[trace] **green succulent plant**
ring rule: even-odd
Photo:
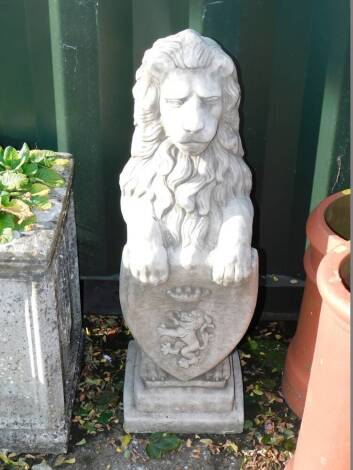
[[[48,150],[30,149],[25,142],[19,151],[10,146],[3,149],[0,145],[0,243],[7,243],[12,240],[14,231],[31,230],[32,226],[36,221],[35,213],[31,212],[33,208],[44,210],[50,209],[51,205],[49,194],[52,188],[65,186],[65,180],[51,166],[56,165],[63,165],[67,163],[66,159],[59,158],[55,152]]]

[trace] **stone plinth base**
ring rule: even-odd
[[[243,405],[243,392],[241,370],[237,351],[224,361],[230,361],[230,375],[223,388],[215,387],[210,387],[210,380],[205,379],[205,386],[200,386],[202,382],[199,378],[186,382],[180,382],[180,386],[148,386],[141,376],[141,352],[135,341],[130,341],[128,350],[125,376],[124,395],[124,429],[128,432],[139,432],[144,433],[161,431],[183,433],[241,433],[243,429],[244,414]]]
[[[60,170],[67,183],[66,188],[57,188],[50,193],[52,208],[45,212],[38,213],[36,223],[32,231],[24,233],[9,244],[0,244],[0,447],[20,453],[62,453],[67,451],[72,409],[80,364],[82,345],[81,313],[74,208],[71,189],[73,162],[70,157],[68,163]]]
[[[71,423],[71,414],[75,396],[76,386],[79,377],[80,369],[80,360],[83,348],[83,333],[79,331],[73,343],[72,364],[67,374],[63,390],[58,387],[57,394],[58,397],[62,392],[65,396],[65,403],[62,407],[60,401],[57,409],[55,402],[51,405],[51,411],[55,410],[57,414],[62,413],[61,419],[54,425],[52,430],[45,426],[41,428],[38,424],[43,418],[49,421],[50,417],[35,414],[39,412],[40,408],[36,406],[32,408],[31,422],[24,426],[20,425],[14,425],[10,428],[0,429],[0,446],[19,453],[30,452],[61,454],[67,452]],[[21,414],[29,413],[27,409],[20,409],[12,411],[14,416],[21,416]]]

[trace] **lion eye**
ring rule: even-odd
[[[183,105],[185,103],[186,99],[180,98],[182,99],[166,99],[165,101],[170,105],[174,107],[179,107]]]

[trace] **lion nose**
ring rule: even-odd
[[[200,104],[197,99],[190,101],[189,105],[185,107],[184,111],[185,113],[183,123],[184,130],[188,133],[196,133],[200,131],[204,128],[204,120]]]

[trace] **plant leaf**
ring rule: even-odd
[[[8,170],[1,173],[0,174],[0,183],[3,188],[8,191],[18,190],[20,189],[27,184],[28,180],[26,176],[22,173],[17,173],[12,170]]]
[[[85,438],[82,439],[74,445],[78,446],[81,446],[86,444],[87,442]]]
[[[23,172],[28,176],[35,176],[38,170],[38,164],[36,163],[27,163],[22,166],[22,168]]]
[[[200,443],[202,443],[207,446],[212,444],[213,443],[212,439],[206,438],[202,439],[200,439]]]
[[[258,344],[256,340],[252,340],[249,335],[248,339],[249,345],[252,351],[256,351],[258,348]]]
[[[40,168],[36,176],[36,179],[50,187],[60,187],[64,186],[65,182],[65,180],[54,170],[50,168]]]
[[[65,460],[65,455],[61,454],[57,456],[54,463],[54,467],[57,467],[63,464]]]
[[[33,195],[30,201],[32,205],[42,210],[46,210],[51,208],[52,207],[52,203],[50,201],[48,196],[46,195]]]
[[[98,423],[103,424],[108,424],[113,416],[113,412],[111,411],[105,411],[99,416],[98,421]]]
[[[13,215],[5,213],[0,212],[0,231],[4,229],[5,228],[10,228],[15,229],[16,225],[16,219]]]
[[[9,204],[10,200],[10,196],[8,192],[2,191],[0,194],[0,205],[5,205]]]
[[[17,223],[15,229],[21,231],[25,230],[26,231],[32,230],[30,229],[33,227],[31,227],[36,221],[36,217],[35,215],[31,215],[33,216],[27,218],[23,221],[21,223]]]
[[[181,444],[181,440],[177,436],[173,434],[163,433],[155,433],[151,435],[151,436],[149,441],[146,446],[146,451],[150,458],[159,459],[162,455],[162,454],[179,448]]]
[[[244,430],[246,431],[250,430],[254,428],[253,422],[251,420],[247,419],[246,421],[245,419],[244,426]]]
[[[13,457],[17,457],[15,453],[9,454],[9,456],[8,456],[4,453],[0,452],[0,461],[2,461],[6,466],[5,468],[9,468],[17,469],[22,468],[25,470],[29,470],[29,466],[25,461],[24,459],[20,457],[17,461],[12,460]]]
[[[150,443],[147,443],[146,448],[146,452],[148,456],[152,459],[160,459],[162,454],[162,451],[156,446]]]
[[[70,160],[67,158],[55,158],[54,163],[54,165],[59,166],[65,166],[69,164]]]
[[[30,193],[33,195],[39,196],[43,196],[47,195],[50,191],[50,189],[48,186],[41,183],[34,183],[29,189]]]
[[[15,168],[21,158],[19,154],[16,149],[11,146],[9,146],[5,148],[3,158],[4,164],[9,168]]]
[[[126,450],[129,444],[132,439],[132,436],[129,434],[127,434],[120,438],[122,450]]]
[[[20,168],[28,161],[29,157],[29,148],[27,144],[25,143],[24,143],[21,149],[18,153],[18,154],[20,158],[19,162],[16,162],[16,165],[14,169],[17,170]]]
[[[32,162],[36,163],[40,163],[45,166],[47,167],[52,166],[55,160],[56,153],[54,151],[48,150],[46,150],[34,149],[30,151],[30,156],[29,160]]]
[[[239,449],[238,445],[234,442],[228,439],[224,445],[224,449],[227,449],[235,453],[236,455],[239,450]]]
[[[13,230],[10,228],[4,228],[4,229],[0,231],[0,244],[8,243],[12,241],[13,237]]]
[[[270,445],[271,443],[271,436],[269,435],[265,435],[261,437],[261,443],[265,445]]]
[[[30,160],[33,162],[39,163],[43,161],[45,159],[47,151],[45,150],[37,149],[34,149],[30,150]]]
[[[18,218],[18,223],[21,223],[26,219],[33,216],[33,214],[30,209],[28,205],[19,199],[13,199],[6,205],[1,205],[0,207],[0,211],[3,212],[14,215]]]
[[[76,461],[75,457],[70,458],[66,458],[66,456],[62,454],[61,454],[59,455],[58,455],[54,463],[54,467],[58,467],[64,464],[74,464]]]

